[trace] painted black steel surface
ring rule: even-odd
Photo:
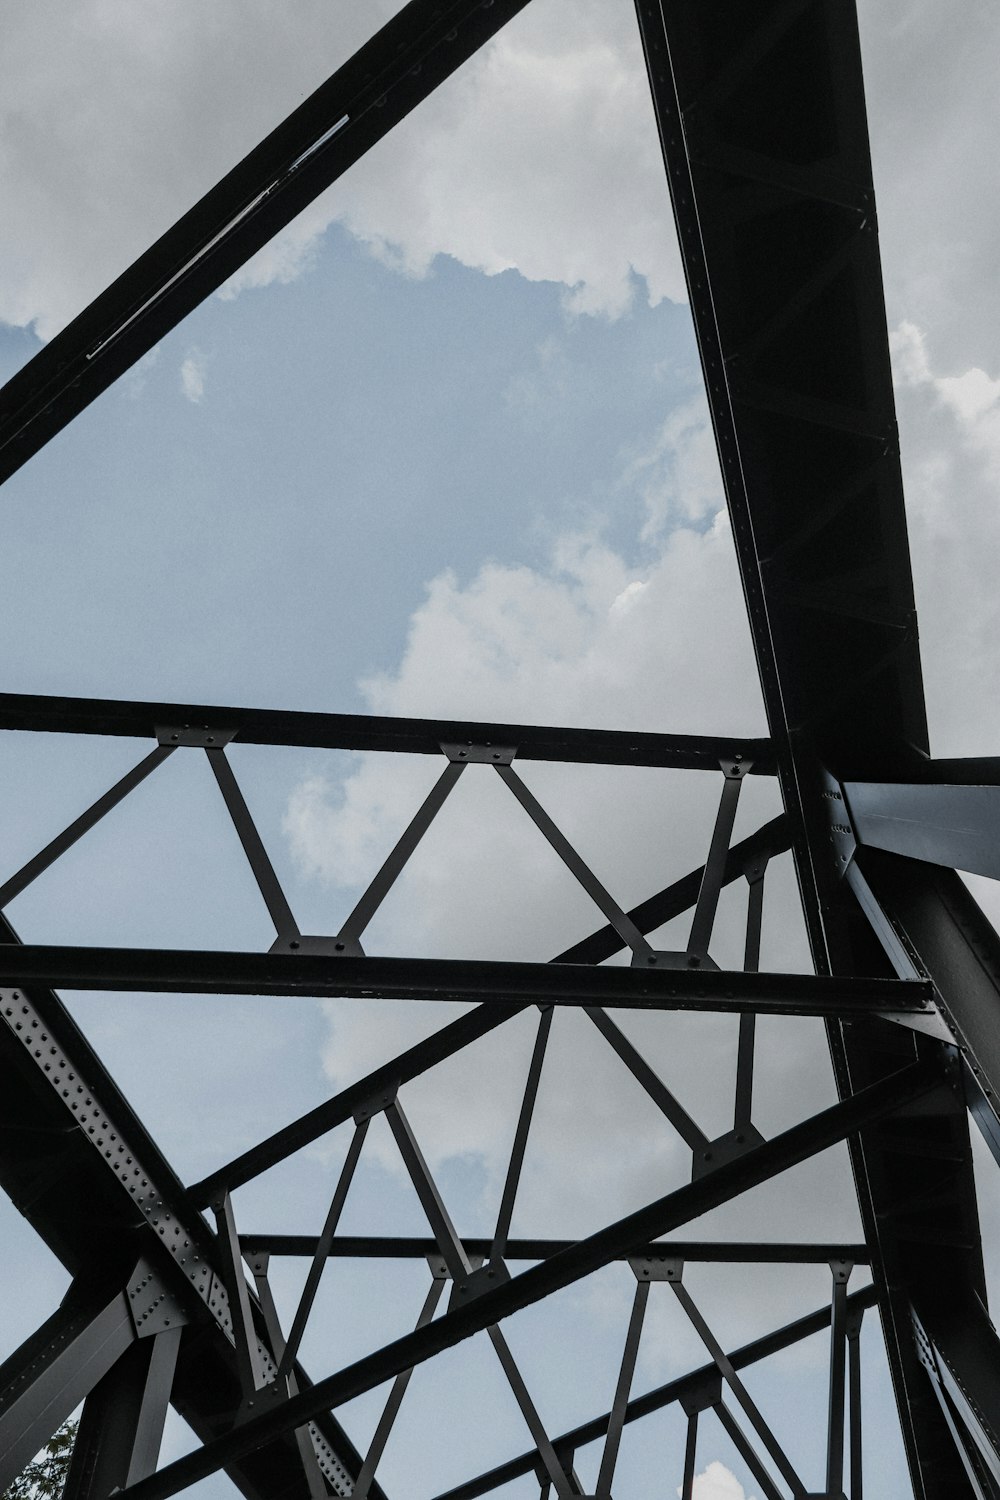
[[[886,972],[884,955],[837,878],[824,800],[824,766],[844,780],[909,779],[926,760],[927,739],[884,309],[855,7],[835,0],[780,0],[754,7],[683,0],[636,0],[733,530],[814,958],[819,972]],[[979,1241],[964,1101],[946,1089],[924,1131],[952,1162],[947,1185],[929,1198],[901,1163],[893,1132],[871,1131],[851,1147],[866,1235],[880,1250],[880,1303],[915,1494],[926,1500],[961,1492],[965,1472],[914,1350],[909,1311],[933,1258],[943,1283],[982,1281],[974,1252],[953,1244],[957,1224],[971,1245]],[[844,1095],[895,1067],[915,1044],[831,1019],[828,1030],[839,1088]]]
[[[735,738],[516,725],[475,721],[432,720],[170,703],[140,702],[0,693],[0,729],[61,733],[124,736],[156,740],[164,726],[175,726],[180,733],[165,732],[164,743],[183,739],[183,730],[218,730],[242,743],[415,754],[441,755],[443,744],[515,746],[521,759],[718,771],[721,760],[744,756],[752,765],[752,774],[773,774],[774,762],[769,742],[755,737]]]

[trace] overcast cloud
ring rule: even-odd
[[[334,27],[321,0],[299,0],[290,13],[265,2],[129,6],[126,0],[81,0],[68,17],[62,0],[43,0],[38,6],[9,8],[0,78],[4,108],[0,163],[9,205],[0,240],[0,319],[18,325],[33,323],[47,339],[344,59],[392,9],[384,3],[341,0]],[[664,183],[631,7],[619,0],[542,0],[519,17],[231,284],[229,291],[295,276],[310,263],[316,239],[334,218],[341,220],[383,258],[411,274],[423,274],[439,252],[491,273],[514,267],[529,278],[564,282],[572,308],[616,315],[631,303],[633,272],[647,279],[650,297],[683,297],[683,282],[671,235]],[[608,232],[609,225],[628,225],[628,236]]]
[[[323,0],[300,0],[279,12],[268,0],[129,4],[129,0],[42,0],[22,6],[3,6],[4,49],[0,62],[0,170],[5,186],[5,215],[0,237],[0,319],[19,326],[34,323],[46,339],[302,99],[392,12],[386,0],[340,0],[334,27]],[[575,308],[615,314],[629,303],[631,270],[646,278],[650,297],[684,296],[673,237],[663,234],[665,195],[631,6],[624,0],[537,0],[399,130],[239,279],[241,286],[299,273],[325,224],[338,217],[390,261],[418,274],[441,252],[489,272],[513,266],[529,277],[562,281]],[[933,348],[951,372],[990,361],[998,295],[994,275],[998,208],[976,171],[996,137],[998,104],[993,72],[1000,18],[988,0],[969,0],[960,25],[933,0],[862,0],[860,13],[891,322],[906,317],[932,333]]]

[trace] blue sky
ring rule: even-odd
[[[333,228],[316,267],[289,284],[208,302],[11,481],[5,497],[12,546],[24,561],[7,596],[14,624],[11,689],[272,704],[285,707],[359,707],[358,679],[394,667],[429,580],[448,570],[462,587],[485,564],[544,566],[557,536],[574,529],[599,534],[637,566],[650,555],[637,539],[637,495],[622,473],[657,433],[664,412],[699,391],[696,358],[687,310],[666,302],[613,320],[567,316],[559,286],[527,283],[515,271],[487,278],[442,256],[419,281],[386,268],[343,230]],[[15,330],[4,339],[11,366],[29,341]]]
[[[763,717],[628,5],[592,0],[536,0],[521,20],[219,297],[212,299],[5,486],[5,688],[12,690],[759,734]],[[965,33],[916,0],[861,7],[882,232],[934,743],[940,753],[987,752],[1000,730],[1000,696],[981,697],[996,667],[994,483],[1000,462],[1000,359],[989,336],[994,211],[971,174],[951,170],[988,140],[994,19],[979,6]],[[85,5],[60,29],[58,0],[19,21],[3,73],[13,104],[0,148],[12,209],[0,255],[0,372],[8,374],[137,251],[363,38],[374,11],[346,5],[339,32],[322,4],[300,0],[294,31],[262,0],[235,27],[187,2],[139,27],[127,5]],[[189,1181],[445,1019],[439,1008],[84,996],[70,1007]],[[25,938],[264,948],[272,937],[202,756],[180,754],[10,909]],[[595,924],[595,915],[487,776],[467,776],[371,931],[374,951],[548,955]],[[333,931],[436,773],[433,765],[236,747],[231,758],[304,930]],[[524,1228],[583,1231],[683,1179],[682,1152],[581,1026],[561,1017],[562,1038],[525,1177]],[[710,778],[526,767],[525,778],[625,905],[702,861],[718,791]],[[405,1098],[460,1227],[488,1232],[531,1033],[516,1027]],[[429,1492],[526,1444],[484,1353],[466,1351],[415,1377],[384,1472],[389,1494],[404,1493],[416,1452]],[[627,1315],[627,1278],[613,1268],[540,1313],[511,1321],[510,1337],[553,1427],[603,1407]],[[0,750],[8,793],[0,808],[4,873],[14,869],[145,752],[142,745],[6,736]],[[423,1294],[412,1268],[381,1276],[377,1299],[338,1265],[305,1355],[318,1372],[407,1324]],[[715,1122],[731,1084],[735,1029],[679,1017],[633,1033],[692,1111]],[[762,1027],[761,1126],[771,1133],[834,1096],[818,1026]],[[856,1235],[843,1154],[746,1205],[746,1233]],[[237,1199],[244,1227],[317,1229],[345,1141],[337,1136]],[[823,1301],[820,1272],[755,1283],[698,1270],[708,1309],[735,1340]],[[384,1132],[372,1131],[344,1230],[420,1231],[419,1211]],[[759,1397],[804,1461],[817,1461],[803,1433],[824,1430],[822,1349],[759,1378]],[[50,1310],[63,1282],[5,1204],[0,1221],[24,1294],[0,1325],[4,1353]],[[870,1490],[893,1500],[908,1493],[871,1317]],[[765,930],[765,967],[799,969],[807,963],[787,864],[775,871]],[[621,1494],[660,1494],[664,1452],[676,1462],[679,1431],[664,1419],[623,1449]],[[658,1310],[643,1346],[637,1389],[699,1358],[682,1331]],[[421,1443],[418,1420],[441,1409],[449,1372],[469,1402],[461,1447]],[[719,1432],[701,1450],[737,1477],[706,1474],[698,1500],[739,1500],[756,1492]],[[738,835],[774,813],[773,788],[748,782]],[[718,955],[735,963],[742,896],[722,903]],[[370,1398],[344,1416],[362,1439],[375,1422]],[[275,1272],[286,1312],[297,1271]],[[705,1233],[741,1232],[724,1214]]]

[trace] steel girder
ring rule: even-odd
[[[136,1500],[151,1500],[174,1493],[241,1457],[289,1428],[411,1369],[417,1364],[585,1276],[607,1262],[716,1207],[757,1184],[855,1133],[870,1120],[890,1116],[941,1087],[938,1067],[917,1062],[736,1159],[722,1164],[683,1188],[555,1254],[502,1284],[478,1288],[465,1304],[460,1297],[445,1317],[400,1339],[285,1401],[275,1389],[272,1410],[265,1410],[197,1452],[177,1461],[131,1487]]]
[[[171,1312],[171,1325],[190,1324],[173,1378],[171,1401],[204,1441],[227,1425],[229,1401],[238,1405],[239,1394],[226,1293],[220,1279],[216,1246],[187,1193],[54,993],[34,987],[30,992],[0,991],[0,1062],[4,1084],[0,1116],[0,1185],[75,1279],[50,1344],[68,1375],[61,1379],[57,1401],[41,1404],[51,1380],[48,1357],[40,1363],[32,1341],[10,1358],[0,1374],[0,1422],[14,1397],[22,1401],[22,1413],[13,1413],[10,1449],[0,1443],[0,1483],[5,1485],[139,1336],[150,1293],[133,1295],[134,1317],[126,1294],[145,1278],[153,1278]],[[251,1456],[231,1473],[246,1496],[304,1493],[301,1461],[290,1442]],[[89,1351],[99,1325],[88,1323],[84,1351],[67,1366],[65,1320],[80,1321],[79,1302],[94,1295],[124,1312],[114,1327],[118,1342],[104,1340],[97,1357]],[[331,1477],[355,1471],[360,1459],[338,1424],[328,1417],[317,1425],[317,1447]],[[25,1452],[18,1436],[21,1428],[42,1438]],[[168,1326],[161,1305],[155,1328]],[[31,1425],[23,1416],[30,1401]],[[14,936],[4,922],[6,942]]]
[[[376,716],[252,709],[210,705],[132,702],[0,693],[0,729],[153,739],[165,747],[223,745],[236,738],[241,743],[430,755],[440,755],[443,745],[470,746],[494,744],[515,749],[522,760],[613,765],[640,765],[670,769],[716,770],[724,759],[747,759],[750,774],[771,775],[775,771],[771,742],[753,737],[738,739],[690,735],[533,726],[447,720],[421,720]]]
[[[277,932],[272,955],[149,954],[25,947],[5,928],[1,1030],[0,1181],[77,1279],[66,1307],[0,1371],[0,1428],[11,1465],[89,1391],[70,1491],[96,1499],[116,1484],[142,1497],[170,1493],[222,1464],[248,1496],[365,1492],[374,1475],[331,1416],[330,1407],[393,1374],[399,1400],[412,1366],[478,1329],[490,1332],[537,1448],[451,1495],[477,1494],[531,1469],[561,1496],[579,1492],[571,1457],[579,1443],[607,1434],[601,1482],[606,1495],[624,1422],[677,1398],[689,1416],[688,1495],[699,1411],[716,1410],[769,1496],[776,1485],[720,1396],[726,1382],[770,1460],[798,1494],[797,1478],[737,1379],[741,1364],[831,1321],[831,1421],[826,1494],[844,1493],[846,1386],[850,1382],[850,1491],[858,1494],[857,1315],[877,1293],[916,1495],[995,1494],[1000,1429],[997,1355],[980,1307],[985,1296],[964,1094],[996,1144],[998,941],[955,877],[873,850],[843,855],[832,787],[920,781],[927,750],[854,9],[840,0],[637,0],[637,9],[771,729],[770,743],[2,695],[0,728],[133,735],[158,742],[146,759],[4,885],[0,905],[18,893],[177,749],[205,750]],[[510,1279],[500,1227],[488,1263],[456,1235],[396,1098],[400,1085],[539,1000],[539,1068],[553,1002],[581,1006],[694,1153],[692,1184],[576,1244],[534,1245],[538,1264]],[[21,465],[523,6],[524,0],[413,1],[0,392],[0,480]],[[176,1179],[46,984],[191,988],[236,992],[470,995],[483,1004],[188,1191]],[[373,1111],[388,1115],[434,1232],[432,1297],[416,1331],[312,1387],[277,1323],[267,1281],[268,1248],[237,1236],[228,1192],[340,1121],[357,1120],[357,1150]],[[837,1140],[850,1141],[876,1291],[851,1297],[835,1271],[832,1306],[729,1357],[706,1335],[713,1363],[670,1390],[629,1399],[646,1277],[670,1281],[683,1306],[682,1264],[698,1247],[648,1242]],[[432,965],[365,957],[363,929],[464,767],[490,763],[608,921],[549,965]],[[447,770],[340,934],[317,938],[299,933],[224,753],[231,740],[445,755]],[[705,866],[627,913],[599,883],[512,770],[513,758],[722,770],[724,794]],[[623,1255],[639,1281],[614,1410],[553,1441],[540,1426],[496,1324],[511,1312]],[[735,1131],[711,1143],[603,1012],[617,1004],[743,1011]],[[767,1143],[749,1125],[754,1015],[767,1010],[825,1015],[843,1102]],[[792,844],[818,978],[756,975],[763,868]],[[746,973],[714,974],[707,949],[722,885],[745,877],[750,889]],[[740,774],[778,771],[785,817],[730,849]],[[207,1446],[159,1474],[151,1473],[167,1393]],[[693,907],[692,937],[683,953],[657,953],[645,935]],[[325,1232],[312,1246],[314,1273],[337,1248],[335,1200]],[[450,1312],[429,1322],[445,1278],[456,1282]],[[631,948],[632,970],[582,970]],[[537,1074],[526,1090],[519,1136],[528,1128]],[[247,1287],[239,1256],[252,1260],[256,1289]],[[216,1235],[197,1211],[213,1204]]]
[[[742,577],[817,971],[887,973],[888,962],[838,877],[831,848],[825,766],[844,780],[906,779],[926,758],[927,740],[883,300],[856,15],[835,0],[793,0],[756,7],[638,2],[638,11]],[[853,1149],[856,1179],[870,1243],[880,1248],[881,1307],[915,1493],[929,1498],[964,1492],[968,1471],[929,1389],[912,1336],[911,1308],[931,1307],[947,1288],[958,1302],[985,1296],[965,1107],[959,1090],[942,1092],[920,1126],[927,1157],[916,1168],[894,1127],[864,1133]],[[845,1094],[898,1066],[901,1053],[926,1045],[834,1020],[828,1028],[839,1085]]]
[[[625,1414],[625,1422],[634,1421],[674,1403],[697,1404],[718,1376],[714,1365],[707,1365],[630,1401]],[[830,1325],[830,1308],[824,1308],[732,1353],[731,1362],[738,1371],[805,1337]],[[514,1458],[486,1473],[438,1496],[435,1500],[473,1500],[519,1477],[533,1472],[537,1464],[537,1453],[527,1452]],[[605,1434],[613,1415],[609,1412],[560,1436],[557,1442],[560,1450],[572,1452]],[[874,1288],[870,1287],[851,1295],[848,1301],[854,1315],[875,1303]]]
[[[832,1247],[652,1245],[649,1240],[855,1133],[858,1127],[940,1092],[940,1076],[932,1065],[909,1066],[823,1115],[765,1143],[751,1123],[752,1025],[757,1013],[878,1016],[880,1025],[941,1027],[934,993],[924,981],[756,974],[764,871],[770,858],[788,847],[784,817],[730,847],[732,823],[745,761],[721,759],[721,806],[704,866],[625,913],[516,778],[511,809],[526,811],[610,921],[545,965],[398,960],[363,955],[364,922],[351,918],[338,936],[281,938],[281,922],[295,922],[217,736],[200,727],[183,745],[162,744],[5,884],[7,893],[23,890],[173,753],[207,757],[279,934],[271,955],[37,950],[21,945],[8,925],[0,961],[24,988],[5,992],[0,1019],[46,1099],[73,1117],[72,1143],[92,1169],[106,1163],[119,1190],[119,1219],[93,1195],[88,1175],[73,1173],[89,1201],[67,1200],[60,1189],[70,1161],[60,1145],[51,1201],[35,1201],[16,1178],[22,1159],[13,1129],[7,1183],[18,1205],[33,1214],[69,1265],[73,1246],[52,1240],[52,1204],[86,1237],[94,1216],[125,1279],[133,1256],[144,1253],[128,1284],[155,1277],[155,1309],[169,1295],[185,1320],[171,1398],[207,1443],[185,1466],[151,1474],[135,1466],[162,1418],[162,1401],[147,1419],[145,1355],[100,1374],[89,1401],[78,1473],[96,1495],[112,1475],[166,1493],[223,1464],[248,1493],[323,1492],[314,1450],[338,1493],[369,1482],[378,1455],[361,1460],[329,1417],[329,1407],[394,1374],[400,1399],[412,1366],[478,1329],[486,1329],[522,1397],[544,1472],[572,1488],[572,1458],[544,1435],[496,1322],[614,1258],[626,1257],[638,1276],[671,1279],[687,1259],[812,1260]],[[495,1241],[484,1273],[498,1280],[496,1299],[477,1267],[478,1246],[457,1238],[398,1104],[400,1087],[533,1003],[542,1005],[541,1051],[555,1005],[574,1005],[586,1014],[691,1151],[693,1184],[586,1243],[537,1246],[539,1265],[511,1282],[504,1261],[524,1244]],[[117,1095],[51,993],[40,1010],[38,984],[57,973],[70,986],[211,987],[230,994],[240,990],[479,999],[478,1007],[189,1189],[147,1187],[146,1157],[100,1099]],[[338,1124],[356,1120],[355,1151],[376,1112],[395,1120],[434,1233],[434,1280],[467,1276],[477,1295],[442,1318],[312,1389],[290,1355],[270,1297],[267,1249],[239,1239],[228,1194]],[[702,1131],[607,1013],[622,1004],[631,1007],[737,1010],[750,1070],[738,1086],[735,1130],[714,1141]],[[719,894],[735,878],[748,881],[747,973],[716,972],[708,951]],[[440,745],[448,785],[477,759],[481,774],[515,778],[513,747],[497,752],[499,726],[485,726],[485,742]],[[406,832],[354,910],[371,913],[415,848],[418,837]],[[681,953],[653,950],[645,934],[690,907],[694,909],[689,946]],[[612,1464],[624,1423],[657,1406],[629,1401],[630,1373],[605,1430]],[[741,1444],[748,1441],[717,1384],[730,1367],[719,1348],[708,1406]],[[348,1177],[338,1188],[326,1231],[311,1249],[313,1286],[331,1250]],[[226,1371],[211,1370],[211,1416],[184,1386],[185,1375],[210,1376],[204,1341]],[[617,743],[569,746],[576,756],[619,755]],[[831,1349],[852,1349],[835,1301]],[[623,948],[633,952],[630,969],[593,967]],[[537,1071],[526,1089],[519,1137],[529,1126]],[[832,1264],[847,1267],[868,1258],[835,1246]],[[220,1233],[211,1236],[197,1214],[203,1204],[213,1207]],[[710,766],[712,741],[686,748]],[[254,1271],[256,1296],[241,1281],[240,1261]],[[843,1401],[830,1452],[842,1450]],[[411,826],[424,833],[431,818],[419,809]],[[123,1410],[146,1424],[130,1436]],[[84,1058],[85,1073],[69,1061],[74,1045]],[[518,1173],[505,1193],[507,1224]],[[663,758],[660,744],[649,744],[649,759]],[[90,1233],[84,1258],[102,1243]],[[559,743],[560,731],[544,731],[548,743]],[[646,1301],[637,1305],[636,1340]]]
[[[20,946],[0,948],[0,983],[33,986],[40,983],[65,989],[170,993],[410,999],[479,1003],[509,1014],[513,1005],[539,1004],[663,1011],[688,1010],[760,1014],[877,1017],[908,1022],[936,1016],[933,986],[926,981],[755,973],[734,979],[730,973],[667,968],[598,968],[582,965],[344,956],[223,952]]]

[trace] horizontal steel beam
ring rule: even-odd
[[[165,726],[180,731],[222,730],[240,743],[348,750],[441,755],[442,744],[515,747],[520,759],[719,771],[722,760],[745,759],[754,774],[773,774],[774,759],[767,739],[697,736],[449,720],[438,720],[248,708],[214,705],[95,699],[0,693],[0,730],[10,730],[133,737],[156,740]]]
[[[830,1326],[832,1309],[827,1305],[735,1350],[727,1356],[734,1370],[740,1371]],[[718,1367],[712,1363],[670,1381],[629,1401],[626,1407],[624,1421],[630,1423],[701,1392],[709,1380],[718,1378]],[[436,1496],[434,1500],[474,1500],[522,1476],[536,1472],[539,1461],[537,1450],[529,1450],[466,1482]],[[559,1453],[571,1453],[605,1435],[611,1422],[611,1411],[558,1435],[552,1442]],[[876,1304],[875,1286],[868,1286],[849,1296],[846,1305],[855,1316]]]
[[[302,211],[524,7],[526,0],[411,0],[391,20],[20,371],[0,390],[0,484],[6,479]]]
[[[303,997],[423,999],[504,1005],[527,1003],[657,1010],[689,1010],[819,1016],[839,1015],[905,1017],[933,1012],[933,987],[926,981],[674,968],[664,961],[657,966],[634,968],[516,962],[162,949],[156,950],[23,944],[0,946],[0,984],[44,985],[62,989]]]
[[[670,1240],[635,1247],[628,1255],[649,1258],[662,1256],[698,1262],[725,1263],[825,1264],[833,1260],[849,1261],[856,1265],[869,1264],[871,1256],[865,1244],[676,1241]],[[420,1258],[440,1253],[438,1243],[432,1238],[410,1237],[335,1236],[330,1243],[329,1256],[339,1258]],[[275,1233],[240,1233],[239,1240],[243,1255],[314,1256],[318,1242],[317,1236]],[[570,1248],[574,1241],[533,1238],[514,1238],[507,1241],[506,1260],[542,1260]],[[491,1253],[492,1240],[462,1236],[462,1244],[468,1256]]]
[[[937,758],[931,757],[921,760],[917,766],[910,768],[913,774],[902,779],[954,786],[965,785],[1000,786],[1000,758],[993,756],[978,757]]]
[[[315,1416],[337,1407],[553,1293],[576,1282],[637,1246],[654,1240],[855,1134],[875,1121],[891,1115],[941,1084],[941,1073],[936,1061],[912,1066],[801,1123],[734,1160],[500,1284],[420,1330],[404,1336],[287,1400],[273,1387],[255,1394],[261,1414],[121,1493],[135,1500],[162,1500]],[[269,1411],[264,1406],[269,1399],[277,1403]]]

